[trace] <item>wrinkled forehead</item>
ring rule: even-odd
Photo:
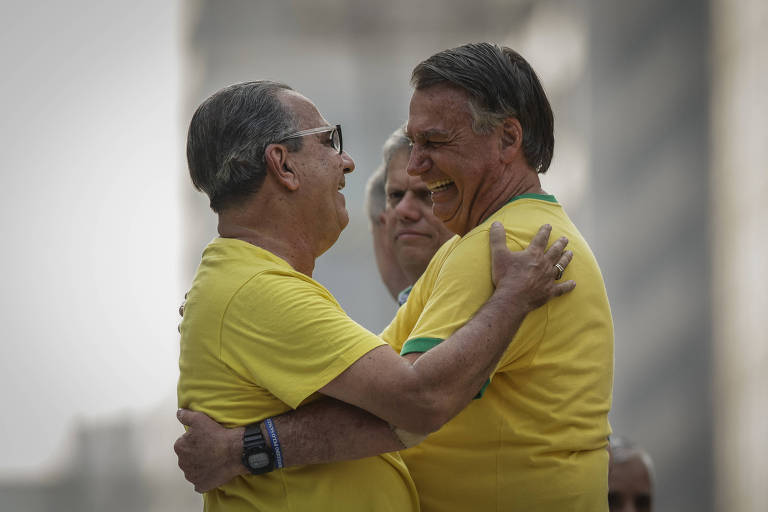
[[[296,119],[298,124],[297,130],[303,130],[328,125],[328,123],[311,100],[296,91],[290,90],[284,90],[280,92],[280,100],[293,115]]]
[[[437,84],[427,88],[414,90],[409,107],[409,115],[405,130],[406,135],[413,141],[430,138],[432,136],[447,135],[458,128],[471,124],[472,118],[468,102],[468,94],[461,88],[445,84]]]

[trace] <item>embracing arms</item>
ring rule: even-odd
[[[367,353],[319,391],[337,400],[322,400],[275,418],[274,423],[279,436],[285,465],[320,463],[368,456],[404,448],[401,437],[392,431],[390,424],[405,430],[424,434],[436,430],[466,406],[487,379],[527,313],[554,297],[570,291],[576,285],[572,281],[557,284],[555,264],[566,266],[571,258],[571,252],[563,252],[567,240],[559,239],[545,252],[550,230],[548,226],[541,229],[525,251],[511,252],[506,248],[504,228],[495,224],[491,229],[492,278],[497,289],[469,322],[438,346],[418,358],[400,356],[384,345]],[[239,458],[242,453],[242,429],[225,430],[202,414],[181,410],[179,420],[191,427],[175,444],[181,467],[198,492],[208,490],[246,471]]]

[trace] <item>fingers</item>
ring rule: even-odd
[[[552,294],[556,297],[563,295],[571,291],[575,288],[576,284],[574,280],[569,280],[562,283],[558,283],[554,288],[554,293]]]
[[[199,423],[203,414],[198,412],[185,409],[178,409],[176,415],[178,420],[181,424],[192,428],[195,424]]]
[[[564,236],[559,238],[546,250],[545,256],[549,262],[553,265],[558,262],[561,258],[568,243],[568,239]]]
[[[573,257],[573,252],[569,250],[564,252],[563,252],[562,256],[559,259],[557,263],[561,265],[563,269],[565,269],[571,261]]]
[[[565,269],[570,262],[572,257],[572,251],[565,251],[560,257],[557,263],[554,264],[553,268],[554,274],[554,278],[556,281],[561,279],[564,273]]]
[[[493,254],[507,249],[506,242],[506,232],[502,224],[499,221],[492,223],[489,233],[489,238],[492,255]]]
[[[183,444],[185,439],[186,433],[183,433],[174,443],[174,451],[177,455],[177,457],[180,457],[183,451]],[[177,460],[179,466],[183,471],[181,460]]]
[[[180,304],[178,311],[179,315],[183,318],[185,306],[185,301]],[[179,333],[181,333],[181,323],[179,323],[177,327]],[[185,295],[185,300],[186,298],[186,293]]]
[[[185,305],[188,295],[189,291],[184,294],[184,299],[180,305],[178,311],[179,314],[182,318],[184,314]]]
[[[531,241],[530,247],[535,249],[541,252],[543,252],[546,247],[550,234],[551,234],[552,226],[547,224],[541,226],[536,234]],[[562,249],[559,251],[562,252]],[[563,244],[563,248],[565,247]]]

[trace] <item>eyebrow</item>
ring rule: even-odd
[[[447,137],[451,133],[447,130],[433,129],[427,129],[419,132],[415,135],[410,132],[406,132],[406,136],[413,141],[416,136],[423,139],[428,139],[432,137]]]

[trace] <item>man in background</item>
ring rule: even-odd
[[[404,304],[414,284],[424,272],[436,251],[453,235],[433,213],[430,191],[420,179],[409,176],[406,171],[411,151],[411,144],[402,127],[396,130],[389,136],[382,149],[383,162],[369,180],[367,190],[367,209],[373,225],[376,209],[381,208],[376,218],[380,219],[383,227],[374,227],[374,252],[382,279],[399,305]],[[387,282],[392,282],[391,274],[381,261],[388,261],[400,271],[405,283],[394,291]]]
[[[366,183],[366,193],[365,208],[369,221],[373,245],[373,250],[378,272],[384,285],[393,299],[397,300],[398,294],[412,283],[408,279],[398,263],[394,250],[394,245],[386,226],[394,222],[394,212],[386,207],[386,199],[385,184],[389,159],[386,143],[383,152],[383,161],[371,175]]]
[[[609,487],[608,501],[610,512],[653,512],[653,464],[650,455],[643,449],[628,439],[618,436],[611,436],[610,443]]]

